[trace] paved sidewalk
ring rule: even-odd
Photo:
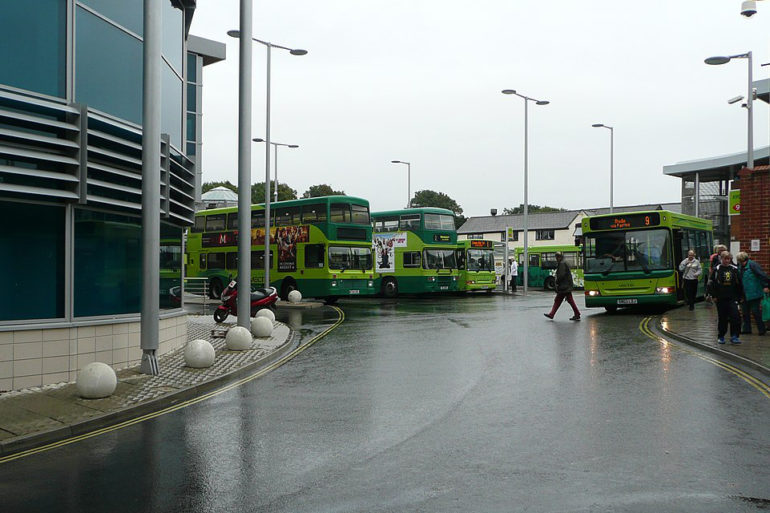
[[[249,374],[289,353],[296,344],[291,329],[279,322],[275,322],[272,337],[255,340],[251,349],[244,351],[231,351],[227,349],[223,338],[212,338],[212,329],[224,327],[215,323],[211,316],[192,316],[188,318],[188,340],[199,339],[209,340],[215,348],[216,358],[213,366],[206,369],[195,369],[184,366],[183,348],[159,357],[160,376],[149,376],[138,372],[138,367],[117,371],[118,383],[115,393],[108,398],[87,400],[79,397],[74,383],[51,385],[0,394],[0,457],[34,448],[117,424],[203,394],[243,375]],[[236,318],[230,317],[227,327],[234,325]]]
[[[667,334],[682,341],[722,355],[733,360],[750,366],[770,376],[770,333],[764,336],[757,336],[756,324],[752,325],[753,335],[744,334],[740,336],[742,344],[734,345],[729,342],[729,331],[727,338],[727,344],[717,344],[717,306],[706,302],[701,302],[695,304],[695,309],[691,312],[686,306],[669,310],[659,318],[660,328]]]

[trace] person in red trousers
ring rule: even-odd
[[[569,266],[563,259],[563,253],[557,251],[556,255],[557,265],[555,281],[556,281],[556,292],[557,292],[551,312],[543,315],[552,320],[564,299],[569,303],[573,310],[574,315],[569,319],[573,321],[580,321],[581,315],[572,295],[573,285],[572,275]]]

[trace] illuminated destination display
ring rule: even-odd
[[[650,227],[660,225],[660,213],[639,213],[611,216],[598,217],[589,219],[590,229],[595,230],[628,229]]]
[[[475,248],[491,248],[494,246],[493,245],[492,241],[475,240],[471,240],[470,243],[470,247]]]
[[[436,242],[449,242],[452,240],[451,239],[450,235],[446,234],[437,234],[433,236],[433,241]]]

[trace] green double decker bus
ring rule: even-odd
[[[458,240],[458,265],[460,269],[458,281],[458,289],[463,292],[482,291],[491,292],[496,288],[495,253],[494,242],[489,240],[474,240]]]
[[[654,305],[667,306],[679,304],[684,300],[683,283],[677,267],[691,248],[706,269],[713,242],[712,222],[695,217],[662,210],[593,216],[582,219],[582,231],[584,238],[584,283],[586,307],[603,307],[609,311],[614,311],[619,307],[638,305]],[[705,278],[699,282],[697,296],[702,297],[705,292]]]
[[[340,297],[374,294],[372,246],[372,231],[368,200],[347,196],[328,196],[278,202],[271,205],[270,236],[270,285],[276,287],[282,299],[286,299],[291,290],[299,290],[304,297],[322,298],[331,303]],[[199,211],[195,217],[195,223],[187,237],[186,252],[186,277],[208,277],[210,295],[217,299],[230,279],[237,274],[238,212],[236,207]],[[264,286],[265,213],[263,205],[251,205],[251,228],[250,226],[252,285]]]
[[[556,253],[561,251],[565,262],[570,266],[573,282],[575,288],[583,288],[584,278],[582,251],[580,247],[572,245],[554,245],[550,246],[537,246],[528,248],[529,263],[528,268],[528,287],[541,287],[546,290],[555,290],[555,276],[557,266]],[[524,265],[524,253],[523,248],[515,248],[515,257],[518,263],[518,274],[517,285],[523,286]]]
[[[372,213],[373,232],[372,250],[375,254],[375,290],[384,297],[392,298],[402,294],[414,294],[458,292],[459,273],[457,239],[454,221],[454,213],[446,209],[426,207]]]

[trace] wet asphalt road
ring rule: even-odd
[[[401,512],[572,511],[709,512],[766,510],[770,504],[770,400],[736,376],[688,352],[644,337],[638,326],[644,313],[609,315],[597,310],[585,311],[581,323],[570,322],[567,304],[552,322],[542,316],[553,296],[535,293],[528,298],[503,296],[339,302],[347,318],[341,326],[284,366],[244,386],[157,419],[0,466],[0,511],[138,511]],[[336,314],[328,309],[280,314],[290,324],[302,323],[305,341],[331,323]]]

